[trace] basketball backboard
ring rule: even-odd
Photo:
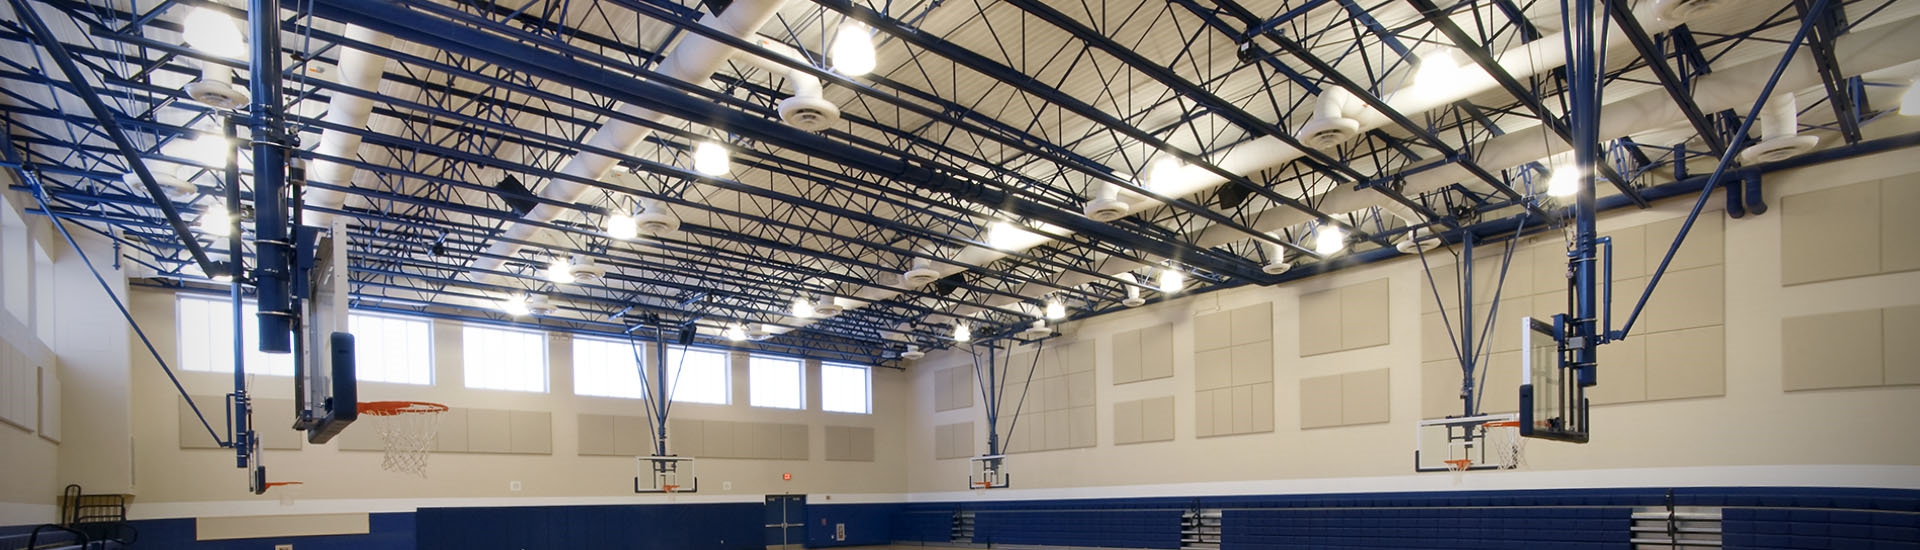
[[[970,458],[969,489],[994,489],[1010,487],[1010,475],[1004,470],[1004,455],[986,455]]]
[[[634,493],[698,493],[698,481],[695,457],[664,456],[636,456],[636,476],[634,482]]]
[[[1489,415],[1423,420],[1417,423],[1415,457],[1416,471],[1423,472],[1513,469],[1520,465],[1523,441],[1517,433],[1518,416],[1514,414]]]
[[[1520,435],[1527,437],[1582,443],[1588,440],[1588,403],[1583,386],[1577,382],[1578,378],[1572,370],[1567,351],[1563,345],[1565,330],[1565,315],[1556,315],[1550,322],[1528,317],[1522,319],[1522,383],[1519,391]]]
[[[343,222],[336,221],[326,230],[302,226],[299,239],[300,276],[296,277],[296,295],[301,297],[301,328],[296,366],[296,418],[292,428],[307,431],[309,443],[324,444],[355,420],[358,413],[357,382],[355,374],[353,337],[348,331],[349,265],[347,255],[347,236]]]

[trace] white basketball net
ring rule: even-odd
[[[1526,438],[1521,436],[1517,425],[1498,424],[1481,426],[1483,444],[1488,445],[1487,452],[1494,455],[1494,462],[1498,464],[1501,469],[1513,469],[1521,466],[1525,446]]]
[[[383,443],[385,452],[381,467],[388,471],[413,474],[424,478],[429,456],[437,440],[437,423],[442,409],[408,408],[393,414],[372,415]]]

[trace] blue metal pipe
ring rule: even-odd
[[[250,92],[252,99],[252,149],[254,160],[255,242],[257,261],[254,280],[258,290],[259,350],[271,353],[290,353],[292,349],[291,335],[294,318],[291,291],[293,273],[292,240],[286,185],[287,144],[283,126],[279,16],[281,3],[277,0],[249,0],[248,16],[251,52]]]

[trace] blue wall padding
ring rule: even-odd
[[[807,510],[807,547],[820,548],[841,546],[886,545],[892,541],[892,518],[902,510],[902,504],[827,504],[809,503]],[[837,525],[845,525],[846,540],[836,540]]]
[[[423,550],[512,550],[596,548],[616,548],[642,550],[726,549],[759,549],[765,547],[764,505],[759,503],[459,508],[422,508],[417,513],[419,547]]]
[[[1341,549],[1516,549],[1549,548],[1572,550],[1627,550],[1630,546],[1631,508],[1512,507],[1504,508],[1427,508],[1230,510],[1223,513],[1223,550]]]
[[[1182,512],[1177,510],[1131,511],[1036,511],[1019,511],[982,512],[975,516],[975,543],[1014,544],[1141,549],[1177,549],[1180,545],[1180,524]]]
[[[196,540],[196,520],[191,518],[131,521],[139,536],[133,548],[211,550],[254,550],[271,549],[277,544],[294,544],[298,550],[410,550],[415,548],[415,513],[375,513],[369,515],[369,534],[200,541]]]
[[[1787,550],[1809,549],[1920,550],[1920,514],[1908,512],[1845,510],[1725,508],[1722,512],[1723,547],[1728,549]]]
[[[939,542],[947,542],[951,540],[953,510],[920,511],[916,512],[908,511],[901,511],[892,518],[892,539],[896,541]]]

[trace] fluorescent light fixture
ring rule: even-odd
[[[747,340],[748,336],[744,327],[737,323],[729,325],[725,331],[725,336],[728,340],[736,342]]]
[[[1905,116],[1920,116],[1920,80],[1916,80],[1915,82],[1910,84],[1906,90],[1902,95],[1900,104],[1899,113]]]
[[[1158,281],[1158,290],[1164,294],[1170,294],[1179,292],[1184,289],[1186,278],[1186,274],[1182,271],[1172,268],[1161,270]]]
[[[216,206],[207,210],[198,220],[198,224],[203,232],[213,236],[230,236],[232,228],[232,218],[230,212],[223,207]]]
[[[1546,194],[1553,197],[1567,197],[1575,194],[1579,191],[1581,177],[1583,170],[1574,166],[1564,166],[1550,173]]]
[[[1188,167],[1186,163],[1178,158],[1171,156],[1166,156],[1154,162],[1150,170],[1148,183],[1151,189],[1166,189],[1168,185],[1179,179],[1181,175]]]
[[[795,298],[791,307],[791,313],[793,317],[800,318],[809,318],[815,315],[815,309],[813,304],[803,298]]]
[[[831,60],[835,70],[846,76],[861,76],[869,73],[876,68],[877,56],[871,32],[867,25],[857,20],[846,19],[839,27],[830,51]]]
[[[505,299],[501,300],[500,305],[503,312],[516,317],[528,315],[530,311],[527,300],[527,296],[523,294],[514,294]]]
[[[694,167],[696,171],[704,175],[715,177],[727,176],[731,170],[730,154],[725,147],[712,140],[706,140],[697,144],[694,153]]]
[[[1067,311],[1065,305],[1058,298],[1048,300],[1045,306],[1045,318],[1053,320],[1060,320],[1067,318]]]
[[[183,37],[190,46],[210,54],[228,58],[245,58],[248,54],[247,42],[236,19],[208,8],[196,7],[190,11],[183,23]]]
[[[1004,221],[996,221],[989,228],[986,240],[989,246],[998,249],[1007,250],[1015,248],[1022,239],[1024,231],[1015,224]]]
[[[201,164],[218,169],[225,166],[234,150],[233,146],[222,136],[211,133],[203,133],[186,143],[180,155]]]
[[[606,217],[604,230],[611,238],[623,240],[630,240],[638,237],[638,226],[634,217],[625,213],[618,213]]]
[[[1429,89],[1446,86],[1463,71],[1449,50],[1437,50],[1424,55],[1416,70],[1414,80],[1416,86]]]
[[[970,327],[966,322],[957,322],[953,330],[953,339],[960,342],[967,342],[971,340],[972,334]]]
[[[215,275],[209,278],[213,281],[221,283],[229,283],[233,281],[233,277],[231,275],[223,274],[218,274],[220,275]]]
[[[1321,223],[1316,230],[1316,238],[1315,251],[1322,255],[1329,255],[1338,253],[1346,247],[1347,232],[1339,226],[1329,223]]]
[[[548,265],[545,275],[548,280],[557,284],[569,284],[574,283],[576,279],[571,271],[569,262],[564,259],[556,257]]]

